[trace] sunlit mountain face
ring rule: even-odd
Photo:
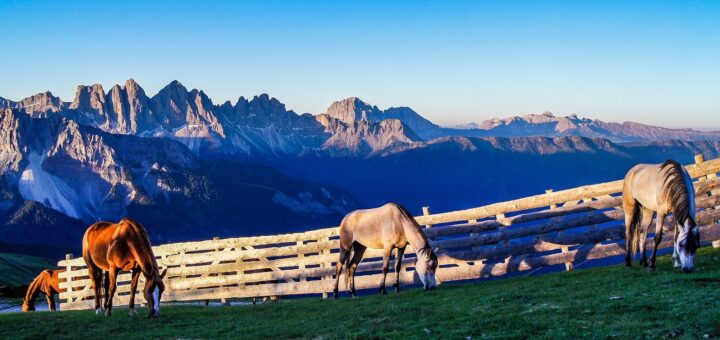
[[[143,222],[158,243],[223,236],[256,235],[305,230],[337,225],[348,211],[395,201],[417,214],[424,205],[437,212],[459,209],[565,188],[621,178],[630,167],[640,162],[661,162],[670,157],[689,164],[694,154],[703,153],[707,159],[718,157],[720,133],[681,129],[668,129],[627,122],[613,123],[573,116],[557,117],[549,113],[495,119],[454,128],[439,127],[408,107],[381,109],[354,97],[332,102],[324,113],[299,115],[268,94],[216,105],[202,90],[190,90],[175,80],[151,97],[132,79],[107,91],[100,85],[78,86],[73,102],[65,102],[47,91],[15,102],[0,98],[0,195],[0,245],[34,244],[33,249],[61,245],[75,246],[87,225],[98,220],[116,220],[129,215]]]

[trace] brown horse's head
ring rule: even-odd
[[[152,277],[147,279],[144,290],[144,296],[148,306],[149,310],[148,318],[155,318],[159,317],[160,313],[160,302],[162,294],[165,290],[165,286],[162,280],[165,276],[167,272],[167,267],[160,275],[156,271]]]
[[[437,284],[435,274],[438,264],[438,260],[436,254],[428,247],[426,247],[417,252],[417,261],[415,265],[415,269],[422,283],[425,290],[430,290],[435,288]]]
[[[35,311],[34,300],[35,299],[28,301],[27,300],[23,301],[22,308],[22,312]]]

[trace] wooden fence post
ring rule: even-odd
[[[544,191],[546,192],[544,193],[549,194],[554,192],[554,190],[552,189],[548,189]],[[551,209],[555,209],[557,208],[557,204],[551,204],[550,207]]]
[[[574,269],[574,265],[572,261],[566,261],[565,264],[566,271],[573,271]],[[569,247],[565,246],[561,248],[561,252],[564,254],[569,252]]]
[[[72,253],[67,253],[65,257],[66,263],[66,274],[67,276],[66,281],[69,285],[69,283],[72,279],[71,273],[72,269],[70,262],[73,258],[73,257]],[[66,302],[67,303],[68,303],[72,302],[72,298],[68,298]],[[73,290],[69,288],[65,291],[69,292]]]
[[[428,216],[430,215],[429,206],[423,206],[422,209],[423,216]],[[431,224],[427,224],[426,226],[425,224],[425,228],[431,228],[432,226]]]

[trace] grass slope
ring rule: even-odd
[[[324,301],[314,298],[301,299],[244,307],[163,306],[161,319],[129,318],[126,310],[118,309],[112,318],[97,316],[91,311],[0,315],[0,338],[32,337],[161,338],[372,338],[379,337],[402,338],[502,338],[647,337],[651,338],[674,337],[689,338],[720,337],[720,250],[702,249],[697,260],[698,272],[683,275],[673,268],[667,255],[660,260],[658,272],[650,273],[638,268],[628,271],[621,265],[570,272],[461,285],[445,285],[434,291],[426,293],[415,288],[396,294]]]
[[[11,286],[20,286],[29,284],[42,270],[55,267],[57,266],[49,261],[49,260],[38,257],[26,255],[4,253],[0,253],[0,286],[6,285]]]

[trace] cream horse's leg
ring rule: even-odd
[[[640,265],[647,267],[649,266],[646,252],[647,236],[648,231],[651,224],[654,212],[653,211],[643,207],[641,208],[642,214],[642,218],[640,223],[637,227],[641,228],[638,233],[638,240],[639,249],[641,256]]]
[[[656,267],[656,255],[659,244],[662,242],[663,234],[663,225],[665,217],[665,212],[658,212],[656,219],[656,227],[654,239],[654,246],[651,257],[650,262],[649,270],[654,271]]]
[[[386,246],[384,250],[383,259],[382,273],[383,275],[380,284],[379,292],[382,296],[383,295],[387,294],[385,286],[386,279],[390,264],[390,258],[392,253],[393,247],[391,246]]]
[[[333,292],[333,298],[338,298],[339,284],[339,282],[342,270],[344,264],[347,260],[347,258],[350,254],[350,249],[345,249],[344,250],[342,246],[340,248],[340,252],[339,259],[336,265],[336,275],[335,286]]]
[[[406,247],[402,247],[397,249],[396,256],[395,272],[396,278],[394,286],[396,294],[397,292],[398,294],[400,285],[399,283],[401,271],[402,261]]]
[[[348,272],[347,274],[349,278],[350,288],[350,293],[353,298],[356,296],[355,284],[354,279],[355,272],[358,265],[361,261],[365,251],[366,247],[356,242],[355,242],[353,246],[353,257],[349,265]]]

